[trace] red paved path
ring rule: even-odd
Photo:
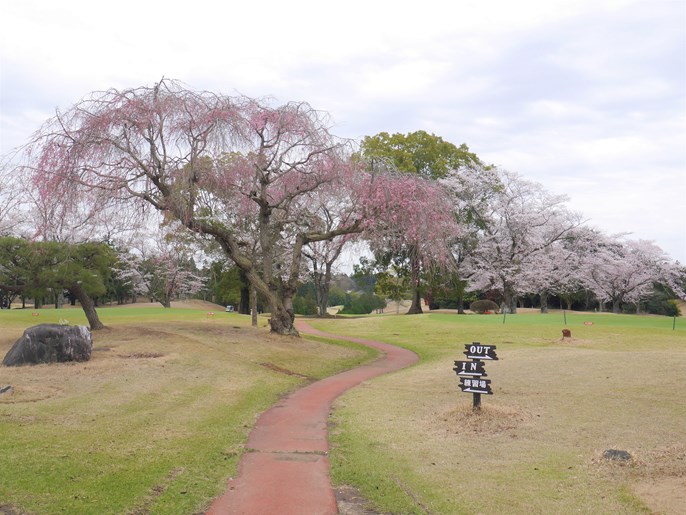
[[[244,454],[239,465],[238,477],[230,480],[227,491],[213,502],[207,514],[293,515],[338,514],[334,491],[329,476],[327,421],[333,400],[348,389],[370,378],[403,368],[417,361],[418,357],[410,351],[384,343],[329,334],[314,329],[299,320],[295,325],[302,332],[352,341],[381,350],[385,355],[371,363],[316,382],[287,396],[259,417],[246,445],[249,451]]]

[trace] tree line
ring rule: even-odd
[[[379,293],[390,299],[410,293],[412,314],[422,312],[421,297],[436,297],[443,289],[455,290],[459,306],[470,292],[497,292],[502,308],[514,313],[521,298],[536,293],[543,307],[548,297],[589,290],[600,304],[614,310],[648,296],[656,283],[683,297],[685,269],[652,243],[602,234],[566,206],[567,199],[506,170],[484,164],[465,144],[457,146],[423,130],[404,135],[381,133],[358,142],[340,139],[331,133],[329,116],[300,101],[275,106],[270,101],[192,90],[178,82],[165,79],[151,87],[95,92],[45,122],[25,146],[3,160],[0,231],[35,242],[77,244],[115,241],[123,248],[139,247],[125,259],[151,262],[144,252],[150,241],[165,241],[171,250],[191,256],[200,252],[210,263],[230,262],[243,286],[240,304],[261,302],[269,313],[272,332],[297,335],[293,324],[295,295],[309,275],[318,312],[325,310],[337,261],[355,245],[365,245],[373,255]],[[158,281],[166,271],[128,266],[130,282]],[[181,267],[191,274],[182,283],[193,283],[193,269]]]

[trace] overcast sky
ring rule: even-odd
[[[3,22],[0,62],[0,153],[22,144],[57,107],[67,108],[93,90],[151,85],[163,77],[179,79],[194,89],[252,96],[274,96],[278,101],[303,100],[332,115],[337,136],[357,138],[382,132],[429,131],[455,144],[465,143],[487,163],[493,163],[544,185],[551,192],[569,194],[569,207],[583,213],[591,225],[609,234],[631,232],[631,238],[653,240],[674,259],[686,264],[686,0],[486,0],[360,1],[334,2],[301,0],[246,2],[208,0],[151,2],[122,0],[116,2],[0,0],[0,16]]]

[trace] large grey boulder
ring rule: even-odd
[[[2,364],[6,366],[17,366],[27,364],[32,364],[77,361],[87,361],[91,358],[92,342],[90,330],[84,326],[70,326],[54,324],[41,324],[26,329],[20,339],[16,341],[3,360]]]

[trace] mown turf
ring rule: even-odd
[[[258,414],[276,401],[281,394],[369,358],[369,354],[353,345],[339,346],[303,339],[271,336],[266,330],[249,328],[250,318],[221,312],[209,316],[207,310],[148,308],[100,308],[100,316],[109,329],[94,333],[93,357],[88,363],[0,367],[0,386],[12,385],[13,391],[0,397],[0,512],[106,514],[138,513],[173,514],[202,512],[225,487],[227,478],[235,473],[244,442]],[[0,312],[0,353],[3,357],[25,326],[67,318],[70,323],[84,323],[80,309],[57,310],[16,310]]]
[[[686,486],[686,403],[680,394],[686,374],[686,324],[679,318],[673,331],[671,318],[622,315],[568,313],[566,326],[561,312],[549,315],[523,314],[503,316],[428,314],[417,316],[389,316],[315,322],[317,328],[333,333],[366,337],[403,345],[419,353],[423,362],[409,369],[379,378],[347,393],[336,403],[331,458],[335,482],[355,485],[384,513],[640,513],[655,511],[676,512],[679,500],[676,494],[653,496],[642,487],[674,480],[681,490]],[[495,395],[482,397],[483,409],[478,415],[471,410],[472,395],[460,392],[452,361],[465,359],[464,345],[474,341],[497,345],[498,360],[485,365]],[[628,450],[635,458],[625,467],[602,459],[602,451],[614,448]],[[572,329],[572,340],[562,340],[562,328]]]

